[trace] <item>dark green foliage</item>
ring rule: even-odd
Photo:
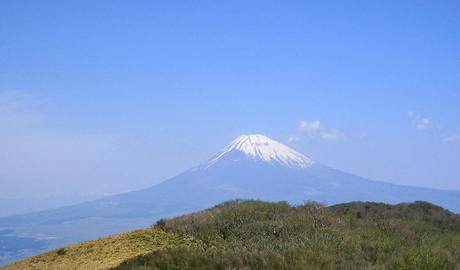
[[[167,232],[189,235],[203,242],[205,248],[173,248],[152,253],[129,260],[115,269],[121,270],[174,269],[347,269],[390,269],[413,270],[460,269],[460,217],[437,206],[423,202],[391,206],[386,204],[358,202],[327,207],[314,203],[309,203],[294,207],[284,202],[278,203],[271,203],[256,201],[230,201],[204,211],[168,220],[159,220],[155,226]]]
[[[66,254],[66,252],[65,248],[60,248],[56,250],[56,252],[58,256],[62,256]]]

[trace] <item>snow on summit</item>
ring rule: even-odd
[[[206,167],[210,166],[227,156],[233,153],[240,152],[252,159],[267,162],[280,164],[289,167],[297,167],[306,168],[310,167],[314,164],[313,160],[285,145],[263,135],[255,134],[257,135],[242,135],[235,139],[232,143],[227,146],[210,160],[208,162]]]

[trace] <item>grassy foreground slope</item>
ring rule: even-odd
[[[192,247],[198,249],[200,248],[200,243],[189,236],[182,236],[164,232],[159,229],[151,228],[149,229],[139,230],[81,243],[52,251],[12,264],[0,269],[5,270],[49,270],[99,270],[111,268],[130,258],[171,247]]]
[[[50,252],[14,264],[1,269],[109,269],[113,270],[196,269],[262,270],[273,269],[289,270],[304,269],[354,269],[451,270],[460,269],[460,217],[440,207],[424,202],[393,205],[357,202],[326,207],[315,203],[309,203],[299,206],[292,206],[284,202],[272,203],[257,201],[230,201],[200,212],[160,221],[150,229],[140,230],[86,242]]]
[[[192,236],[204,243],[205,249],[181,247],[154,252],[128,260],[113,269],[120,270],[174,269],[281,269],[289,270],[296,269],[405,269],[421,270],[460,269],[460,217],[435,205],[423,202],[409,204],[389,205],[377,203],[352,203],[326,207],[311,202],[296,208],[285,203],[269,203],[257,201],[231,201],[201,212],[168,220],[160,220],[155,227],[168,232]]]

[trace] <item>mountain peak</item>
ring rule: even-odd
[[[241,153],[254,160],[272,163],[273,164],[278,164],[289,167],[294,167],[307,168],[312,166],[315,162],[311,159],[287,146],[264,135],[256,134],[251,135],[242,135],[238,137],[231,143],[207,162],[206,167],[208,167],[227,156],[233,153]]]

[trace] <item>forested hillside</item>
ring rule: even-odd
[[[89,266],[81,269],[143,270],[152,269],[327,269],[411,269],[415,270],[452,269],[460,269],[460,217],[440,207],[424,202],[393,205],[378,203],[356,202],[327,207],[311,202],[296,207],[284,202],[274,203],[258,201],[230,201],[203,211],[170,219],[159,220],[151,229],[131,233],[130,241],[126,241],[127,234],[99,240],[99,247],[88,250],[88,241],[84,249],[73,246],[55,251],[14,264],[4,269],[71,269],[61,268],[63,260]],[[113,262],[103,264],[97,262]]]
[[[116,269],[120,270],[169,269],[415,269],[460,269],[460,217],[432,204],[421,202],[393,206],[379,203],[352,203],[326,207],[312,202],[295,208],[285,203],[269,203],[257,201],[231,201],[205,211],[169,220],[161,220],[154,226],[168,232],[189,235],[204,242],[206,249],[188,248],[176,248],[156,252],[127,261]]]

